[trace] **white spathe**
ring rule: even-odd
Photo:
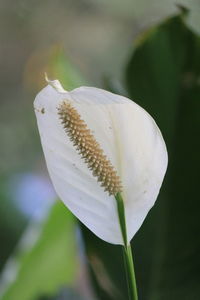
[[[34,102],[34,106],[42,145],[49,173],[58,196],[74,214],[81,221],[95,234],[101,239],[114,244],[123,244],[123,241],[119,224],[115,198],[104,191],[78,153],[64,130],[58,115],[57,108],[63,100],[69,100],[76,109],[91,131],[119,175],[123,186],[122,196],[124,201],[128,240],[129,242],[140,227],[150,209],[154,204],[157,197],[166,171],[168,158],[165,143],[160,131],[152,117],[142,108],[132,101],[126,98],[101,89],[90,87],[81,87],[68,92],[63,89],[59,81],[49,81],[49,84],[37,96]]]

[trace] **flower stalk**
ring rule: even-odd
[[[121,193],[116,193],[115,198],[117,203],[117,207],[119,220],[121,230],[124,243],[123,248],[124,260],[126,272],[128,289],[129,295],[129,300],[138,300],[137,289],[133,260],[131,247],[130,243],[127,243],[127,235],[126,224],[125,215],[124,204],[123,199]]]

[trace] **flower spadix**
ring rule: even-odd
[[[58,113],[60,116],[61,122],[65,130],[73,144],[81,155],[87,165],[89,169],[93,171],[92,174],[98,178],[98,181],[102,183],[101,186],[104,187],[104,190],[109,192],[109,195],[115,195],[121,191],[120,180],[115,171],[112,165],[103,152],[99,144],[95,139],[91,132],[87,127],[87,124],[83,121],[75,108],[67,101],[63,101],[58,108]]]
[[[50,82],[36,97],[34,106],[43,149],[49,173],[57,194],[70,210],[92,231],[103,240],[115,244],[124,244],[119,223],[115,194],[121,193],[124,203],[128,243],[130,241],[141,225],[148,212],[155,202],[167,168],[167,154],[165,144],[159,129],[150,115],[134,102],[124,97],[99,89],[91,87],[81,87],[69,92],[65,91],[56,79]]]

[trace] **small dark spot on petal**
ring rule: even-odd
[[[43,114],[45,113],[45,109],[43,107],[41,110],[42,115]]]

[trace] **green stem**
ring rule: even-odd
[[[128,280],[129,292],[129,296],[130,300],[138,300],[137,289],[136,280],[135,276],[133,260],[132,256],[131,245],[129,244],[127,248],[123,246],[124,250],[125,261],[126,267]]]
[[[127,278],[127,282],[129,294],[129,300],[138,300],[137,289],[135,276],[133,260],[131,248],[131,246],[127,241],[127,235],[126,224],[125,215],[124,204],[123,199],[120,193],[116,193],[115,197],[117,204],[118,214],[120,225],[121,230],[124,244],[123,248],[125,265],[126,272]]]

